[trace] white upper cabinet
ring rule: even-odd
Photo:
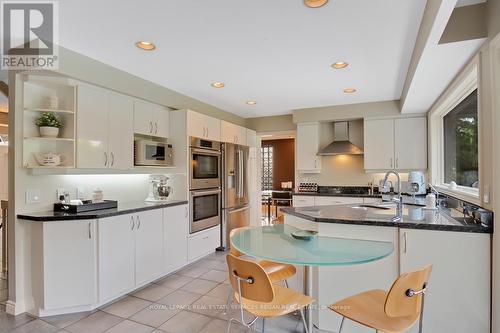
[[[187,112],[187,134],[194,137],[216,141],[221,141],[221,121],[215,118],[208,116],[189,110]]]
[[[77,89],[77,168],[107,168],[109,160],[108,151],[108,114],[109,96],[106,90],[93,86],[81,84]]]
[[[427,168],[427,130],[426,125],[427,121],[425,117],[419,117],[415,118],[382,119],[378,120],[365,120],[364,125],[364,162],[366,170],[387,170],[391,169],[404,170],[422,170]]]
[[[118,169],[127,169],[133,166],[133,109],[133,101],[130,97],[110,92],[108,122],[108,152],[109,158],[108,167]]]
[[[297,169],[299,173],[317,173],[321,172],[321,158],[317,154],[320,147],[320,123],[307,123],[305,124],[298,124],[297,128],[296,149]]]
[[[169,110],[163,106],[140,100],[134,100],[134,132],[140,134],[168,138],[169,134]]]
[[[237,144],[242,145],[247,145],[247,132],[246,128],[230,123],[225,121],[221,121],[221,141],[224,142]]]
[[[133,126],[132,122],[133,110],[133,98],[81,83],[78,87],[77,94],[77,168],[90,168],[94,169],[103,168],[126,169],[133,167]]]
[[[247,136],[246,142],[249,147],[256,147],[256,142],[257,136],[256,131],[248,129],[246,130]]]
[[[425,117],[415,118],[395,119],[395,165],[396,169],[408,170],[415,169],[423,170],[427,168],[427,120]]]
[[[384,170],[394,168],[394,119],[384,119],[382,120],[364,120],[364,163],[365,169]]]

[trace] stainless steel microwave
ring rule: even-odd
[[[142,139],[138,139],[134,141],[134,166],[161,166],[165,167],[169,166],[173,166],[173,150],[172,145],[165,142],[160,142]]]

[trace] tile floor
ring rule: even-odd
[[[214,253],[171,275],[155,282],[113,303],[91,312],[63,315],[37,319],[24,314],[15,317],[7,314],[3,311],[0,312],[0,333],[45,333],[60,332],[83,333],[146,333],[150,332],[159,333],[201,333],[226,332],[228,319],[232,316],[238,317],[237,309],[232,309],[228,314],[224,314],[222,308],[225,304],[229,286],[224,253]],[[303,332],[300,316],[292,315],[266,320],[266,332],[270,333],[293,332]],[[241,326],[233,323],[231,332],[246,332]],[[262,324],[258,321],[256,325],[256,330]]]

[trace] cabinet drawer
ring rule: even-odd
[[[190,262],[210,253],[215,251],[215,248],[219,246],[220,241],[219,239],[220,235],[220,231],[219,226],[211,229],[199,232],[191,236],[188,240],[188,260]]]
[[[314,198],[315,206],[331,205],[352,204],[363,203],[363,198],[351,197],[336,197],[322,196],[318,196]]]
[[[314,206],[315,204],[315,197],[313,196],[293,196],[293,206],[295,207],[299,207]]]
[[[376,203],[380,203],[382,199],[380,198],[364,198],[363,201],[363,203],[368,204]]]

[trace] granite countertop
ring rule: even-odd
[[[78,213],[57,212],[51,211],[26,213],[17,215],[17,218],[22,220],[44,222],[58,221],[75,220],[96,219],[133,213],[138,212],[186,204],[188,203],[188,201],[176,200],[156,203],[149,203],[142,201],[122,203],[118,203],[118,208],[89,211]]]
[[[373,194],[363,193],[355,193],[351,194],[345,193],[328,193],[322,192],[324,193],[316,192],[292,192],[292,196],[321,196],[342,197],[356,197],[377,198],[381,198],[382,196],[381,194],[377,193]]]
[[[438,210],[425,210],[424,208],[412,205],[404,205],[402,220],[397,222],[391,219],[396,215],[396,210],[395,206],[389,209],[384,209],[365,207],[361,205],[349,204],[345,205],[316,206],[312,207],[285,207],[280,209],[283,213],[288,214],[314,222],[333,223],[360,225],[389,226],[405,228],[449,231],[483,233],[493,233],[493,227],[474,222],[472,218],[464,218],[462,214],[457,210],[453,209],[441,208]]]

